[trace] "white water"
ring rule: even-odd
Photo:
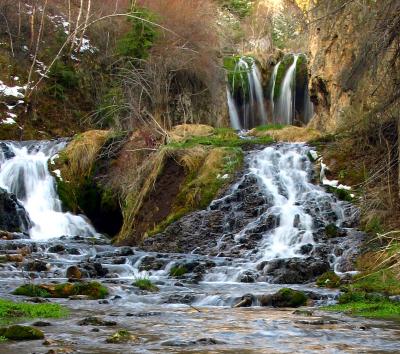
[[[270,95],[271,109],[272,119],[275,124],[275,107],[274,98],[275,94],[276,80],[278,71],[281,64],[281,62],[278,62],[277,65],[275,65],[272,75],[270,84],[271,90]]]
[[[49,159],[66,145],[62,143],[42,142],[44,143],[35,142],[30,144],[22,145],[15,143],[5,143],[14,156],[8,160],[3,157],[0,161],[0,186],[9,192],[15,194],[25,208],[28,213],[33,225],[29,232],[32,239],[37,240],[44,240],[56,237],[64,236],[92,236],[97,233],[94,229],[83,217],[63,212],[61,202],[57,195],[54,177],[49,173],[48,166]]]
[[[294,120],[295,110],[295,87],[296,67],[299,55],[295,53],[293,62],[287,71],[281,85],[280,96],[278,101],[277,112],[277,118],[280,123],[288,124],[292,124]]]
[[[262,124],[267,124],[267,116],[264,104],[264,97],[263,90],[261,82],[261,74],[256,64],[254,63],[252,67],[251,74],[251,76],[252,80],[250,81],[254,86],[256,97],[256,101],[258,105],[259,112],[260,118]]]
[[[241,127],[239,119],[239,115],[237,110],[236,105],[232,97],[232,95],[228,87],[227,88],[227,97],[229,112],[231,127],[236,130],[241,130]]]

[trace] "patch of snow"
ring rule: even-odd
[[[55,160],[59,158],[59,154],[57,154],[53,155],[50,159],[50,163],[51,165],[55,165]]]
[[[18,98],[24,98],[24,95],[20,92],[18,91],[25,90],[26,90],[26,86],[23,87],[19,86],[13,86],[13,87],[5,85],[0,79],[0,94],[1,94],[5,96],[12,96]]]
[[[8,118],[2,120],[1,123],[1,124],[6,125],[11,125],[16,124],[16,121],[12,118],[8,117]]]
[[[311,150],[309,151],[310,155],[314,161],[318,160],[319,156],[320,157],[317,151],[313,150]]]
[[[30,49],[25,45],[21,48],[25,51],[28,51]]]
[[[58,169],[54,170],[53,172],[56,176],[58,179],[62,181],[63,180],[61,176],[61,171]]]

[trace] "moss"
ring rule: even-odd
[[[307,297],[304,292],[295,290],[288,288],[281,288],[276,294],[272,295],[272,305],[275,307],[299,307],[305,305],[307,302]]]
[[[31,284],[25,284],[20,286],[15,290],[13,292],[14,295],[24,296],[33,297],[50,297],[51,295],[48,291],[44,289],[37,285]]]
[[[325,234],[326,234],[328,238],[334,238],[338,236],[338,227],[334,224],[328,224],[325,228]]]
[[[337,288],[340,286],[341,280],[339,276],[334,272],[332,271],[328,271],[320,276],[316,281],[316,285],[320,287],[333,288]]]
[[[141,278],[136,280],[135,280],[132,285],[133,285],[139,288],[139,289],[151,292],[158,292],[159,290],[159,288],[151,282],[151,280],[147,278]]]
[[[330,186],[327,186],[327,191],[330,193],[335,194],[338,199],[344,201],[351,202],[355,199],[351,196],[351,193],[347,190],[334,187]]]
[[[90,282],[65,283],[54,285],[23,285],[17,288],[12,294],[34,297],[38,296],[42,297],[67,298],[74,295],[84,295],[88,296],[92,299],[100,299],[105,298],[108,294],[108,289],[103,285],[95,281]]]
[[[187,268],[183,265],[179,265],[172,267],[170,271],[170,276],[175,277],[180,277],[184,275],[188,272]]]
[[[277,130],[282,129],[287,125],[281,124],[267,124],[269,125],[264,125],[258,126],[253,129],[258,132],[262,132],[272,130]]]
[[[0,328],[0,335],[5,338],[11,340],[34,340],[43,339],[44,337],[44,333],[40,330],[36,328],[28,326],[14,325],[4,328]]]
[[[255,63],[255,59],[253,57],[245,56],[231,56],[229,57],[225,57],[223,61],[224,67],[227,73],[227,77],[229,86],[233,95],[241,95],[241,99],[248,98],[249,92],[249,83],[248,76],[249,70]],[[244,61],[249,65],[249,69],[239,68],[238,69],[238,64],[240,60]]]
[[[281,85],[284,79],[286,73],[288,69],[292,64],[294,60],[294,56],[291,54],[287,54],[289,55],[285,55],[281,62],[277,72],[275,83],[274,97],[274,101],[276,101],[279,99],[281,90]]]
[[[0,324],[3,325],[36,318],[59,318],[64,317],[68,315],[68,310],[61,306],[62,305],[47,303],[39,304],[23,303],[19,303],[7,300],[0,299]]]

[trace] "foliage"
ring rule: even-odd
[[[351,196],[351,194],[352,193],[345,189],[333,187],[334,186],[327,186],[327,191],[330,193],[335,194],[338,199],[344,201],[351,202],[355,199]]]
[[[12,302],[8,300],[0,299],[0,325],[8,324],[31,319],[36,318],[59,318],[64,317],[69,313],[66,309],[60,305],[56,304],[45,303],[41,304],[21,303]]]
[[[35,297],[50,297],[50,293],[45,289],[33,284],[25,284],[20,286],[16,289],[13,292],[14,295],[24,296]]]
[[[173,266],[170,270],[170,276],[175,277],[180,277],[182,276],[188,272],[187,268],[183,265],[176,265],[178,266]]]
[[[286,126],[283,124],[274,123],[274,124],[263,125],[255,127],[254,129],[258,132],[260,132],[272,130],[277,130],[282,129]]]
[[[238,16],[239,18],[243,18],[250,15],[252,10],[253,5],[253,1],[247,0],[223,0],[223,4],[222,6]]]
[[[370,274],[362,274],[356,277],[355,280],[348,288],[352,291],[360,291],[370,293],[378,292],[383,293],[389,295],[400,295],[400,282],[397,275],[393,270],[387,269],[382,269],[384,270],[377,271]]]
[[[249,85],[248,74],[255,63],[255,58],[248,56],[239,56],[235,56],[225,57],[223,63],[225,71],[226,69],[227,75],[228,83],[231,89],[231,91],[234,95],[238,94],[242,94],[243,98],[248,96],[249,92]],[[247,63],[248,69],[244,66],[245,64],[243,63],[241,67],[240,61]]]
[[[392,301],[382,296],[371,295],[361,292],[350,292],[342,295],[339,299],[339,304],[325,307],[323,309],[330,311],[338,311],[353,315],[374,318],[400,320],[400,303]]]
[[[333,271],[328,271],[320,276],[316,281],[316,285],[320,287],[333,288],[338,288],[340,285],[341,278]]]
[[[128,18],[131,28],[128,33],[118,40],[116,49],[119,56],[130,57],[140,59],[146,59],[149,55],[149,51],[152,47],[158,35],[155,25],[153,24],[156,19],[154,14],[146,8],[141,8],[137,7],[131,14],[139,18]]]
[[[49,85],[48,92],[56,98],[59,99],[65,99],[65,91],[77,88],[79,84],[79,76],[73,67],[62,62],[59,60],[57,60],[50,69],[48,76],[49,76]]]
[[[133,283],[133,285],[139,288],[139,289],[151,292],[158,292],[159,290],[159,288],[154,284],[153,284],[149,278],[137,278]]]

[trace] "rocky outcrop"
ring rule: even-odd
[[[359,120],[363,113],[373,108],[390,105],[396,90],[398,96],[398,85],[393,78],[393,74],[400,65],[400,58],[395,48],[400,39],[399,33],[400,23],[398,14],[400,10],[400,3],[395,0],[387,0],[365,3],[343,0],[334,2],[327,0],[321,0],[311,13],[309,49],[310,53],[310,79],[311,99],[314,103],[316,114],[312,122],[311,126],[331,133],[348,120],[348,115],[356,115]],[[380,84],[385,81],[385,85]]]
[[[22,205],[17,199],[15,195],[8,193],[5,189],[0,188],[0,230],[12,232],[21,232],[26,231],[30,228],[31,224],[29,217],[27,213]]]

